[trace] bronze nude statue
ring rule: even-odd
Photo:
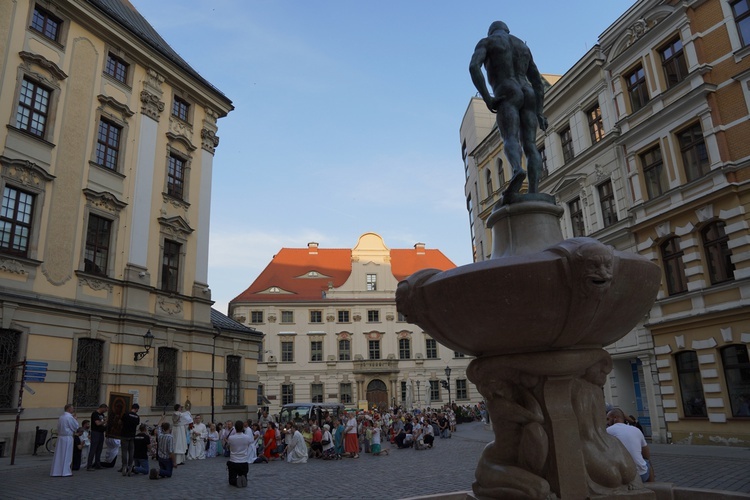
[[[524,42],[510,33],[506,24],[500,20],[491,24],[487,37],[479,41],[472,56],[469,68],[472,80],[490,111],[496,114],[497,124],[504,143],[505,154],[512,168],[512,177],[508,187],[503,193],[504,203],[509,203],[513,194],[518,193],[527,175],[522,168],[522,151],[526,158],[528,177],[528,193],[537,193],[541,167],[541,157],[536,146],[536,137],[537,125],[544,131],[548,125],[547,120],[543,113],[544,88],[542,78],[535,64],[530,50]],[[489,93],[481,66],[484,66],[493,94]]]

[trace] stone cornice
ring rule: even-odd
[[[20,51],[19,55],[28,68],[33,63],[49,72],[50,75],[57,81],[63,80],[68,77],[54,62],[50,61],[41,55],[25,51]]]

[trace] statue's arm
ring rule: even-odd
[[[527,78],[531,84],[535,94],[536,100],[536,113],[538,118],[540,130],[546,130],[547,126],[547,120],[544,114],[544,84],[540,73],[533,59],[529,63],[527,74]]]
[[[484,74],[481,69],[486,57],[487,53],[485,45],[485,40],[481,40],[477,45],[470,62],[469,69],[472,81],[486,104],[489,110],[493,112],[497,111],[493,107],[493,99],[488,90]]]

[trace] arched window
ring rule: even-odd
[[[734,280],[734,265],[731,260],[731,252],[728,247],[728,237],[725,232],[725,222],[720,220],[711,223],[702,229],[701,233],[711,284]]]
[[[487,195],[488,197],[492,195],[493,191],[492,173],[490,169],[487,169],[485,175],[486,179]]]
[[[695,351],[686,351],[675,354],[675,360],[684,414],[685,417],[707,417],[704,394],[697,356]]]
[[[721,349],[721,355],[725,378],[733,417],[750,417],[750,361],[747,346],[743,345],[730,345]]]
[[[683,252],[680,246],[680,238],[675,236],[662,243],[660,246],[664,268],[667,287],[669,295],[679,294],[687,291],[687,280],[683,260]]]

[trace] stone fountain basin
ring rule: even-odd
[[[563,241],[541,252],[495,259],[467,265],[443,272],[433,269],[419,271],[400,283],[397,292],[397,307],[410,323],[416,324],[445,346],[472,356],[483,356],[579,347],[604,347],[623,337],[644,317],[654,302],[661,278],[660,267],[639,256],[614,250],[591,238],[575,238]]]

